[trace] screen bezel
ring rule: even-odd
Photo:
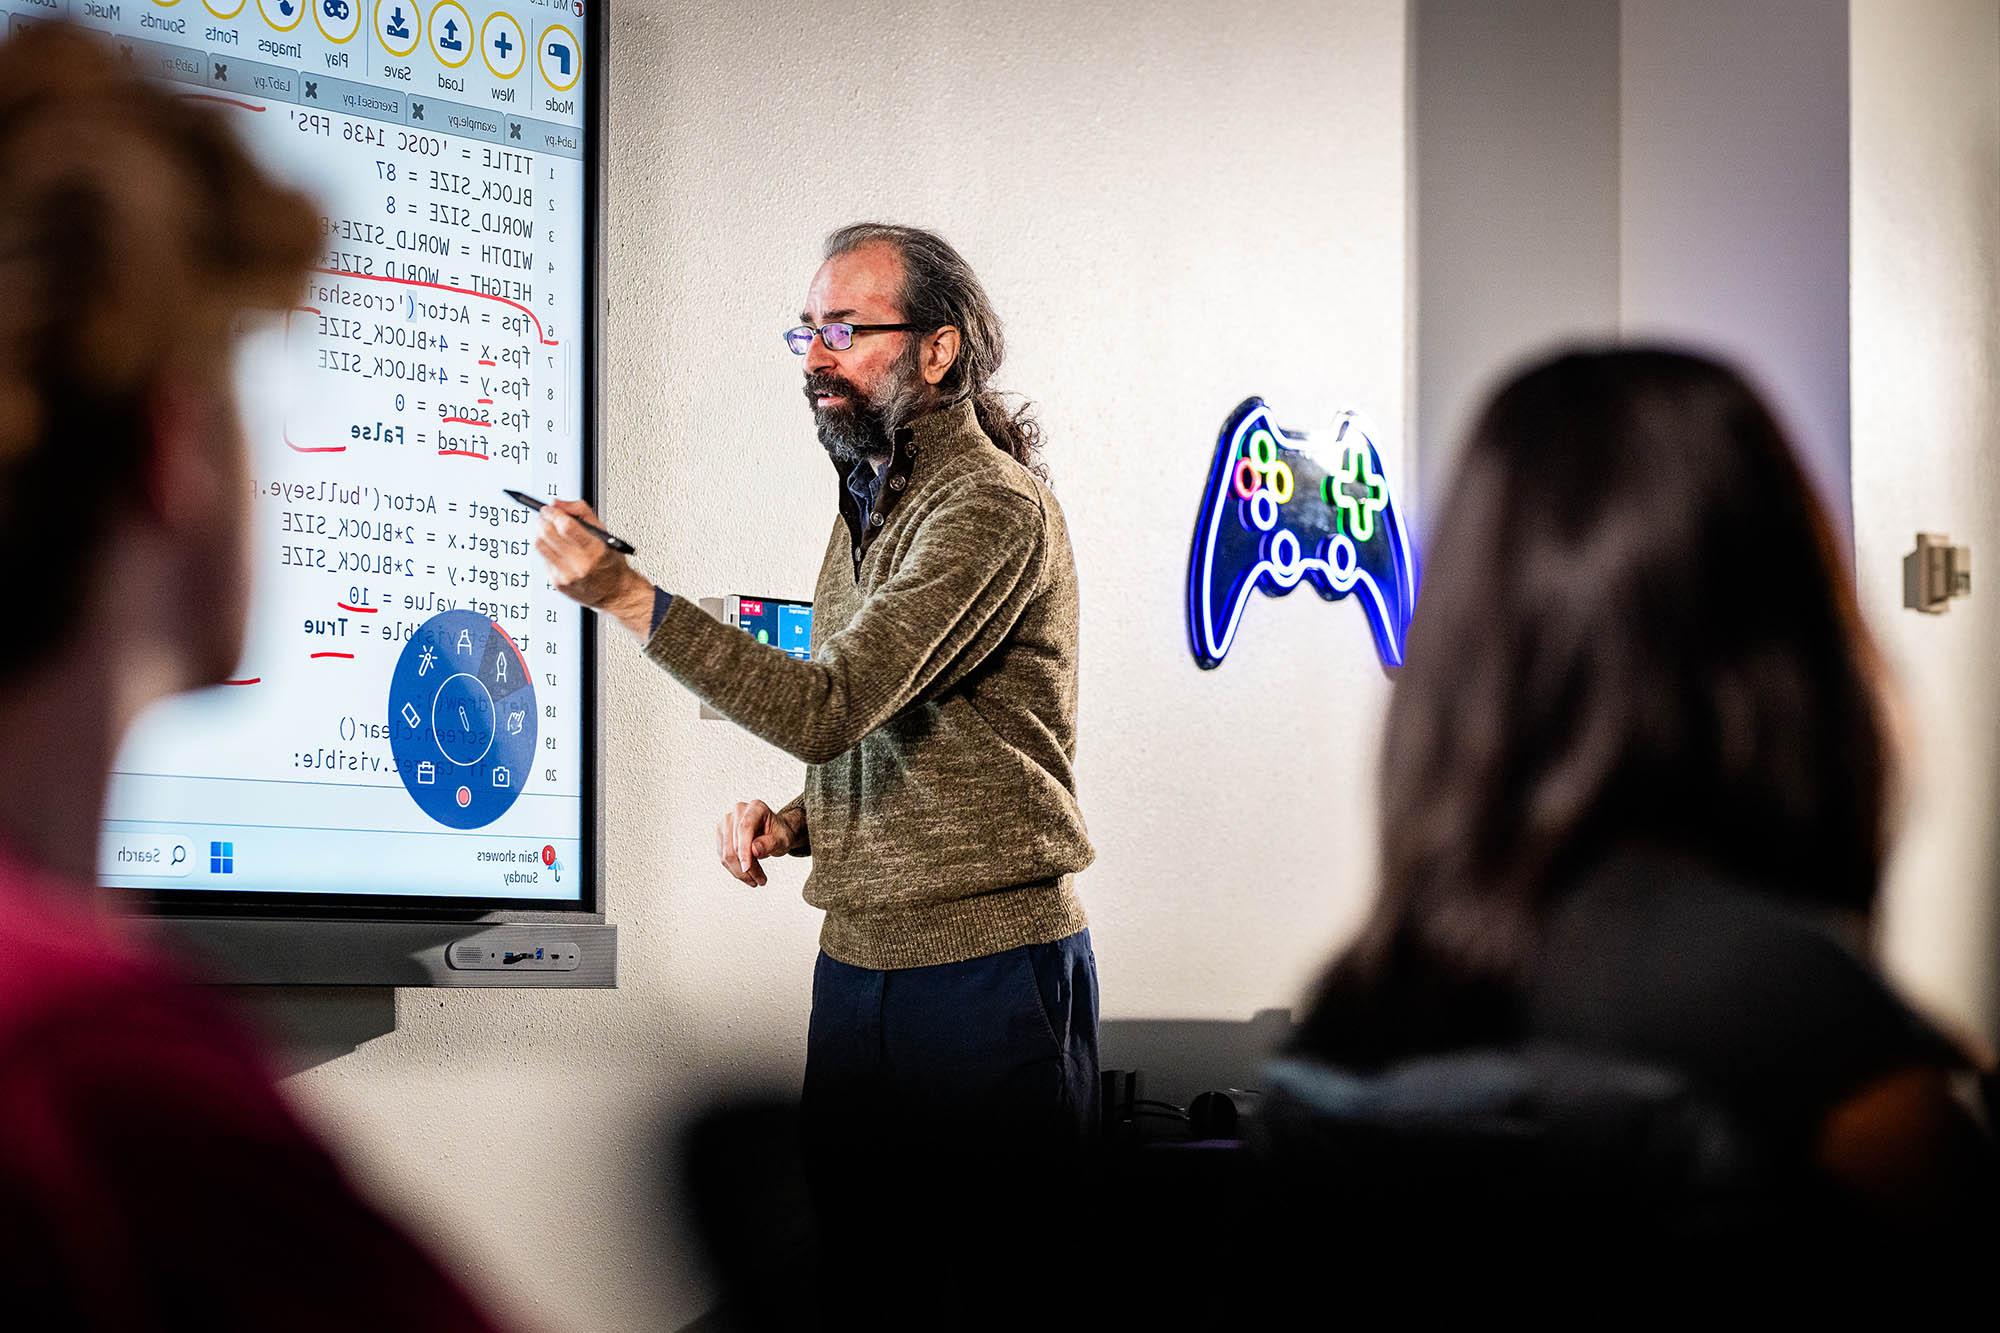
[[[103,887],[99,891],[115,908],[164,917],[335,920],[416,920],[436,922],[602,922],[605,917],[606,894],[603,873],[603,827],[597,681],[600,625],[594,612],[577,607],[581,630],[581,803],[578,893],[574,898],[557,899],[384,894]],[[603,440],[606,239],[604,193],[607,165],[609,0],[593,0],[583,34],[586,66],[584,127],[589,137],[584,156],[584,309],[587,313],[582,384],[588,399],[582,416],[583,498],[598,504]]]

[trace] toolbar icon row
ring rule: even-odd
[[[535,47],[539,74],[552,90],[563,93],[574,87],[581,74],[581,46],[567,25],[553,24],[543,32],[539,44],[531,42],[517,16],[497,9],[476,25],[461,0],[438,0],[426,10],[415,0],[372,0],[374,26],[379,45],[395,60],[413,56],[428,32],[431,53],[445,68],[458,69],[468,64],[476,47],[492,76],[506,81],[520,75],[531,47]],[[310,11],[321,34],[334,45],[345,45],[357,36],[363,12],[371,0],[256,0],[257,8],[269,28],[285,34],[297,30]],[[251,0],[201,0],[206,9],[220,19],[235,19],[247,9]],[[173,4],[180,0],[155,0],[155,4]]]
[[[266,24],[276,32],[289,33],[299,28],[307,12],[311,11],[321,35],[334,44],[346,43],[355,36],[359,23],[359,9],[364,0],[257,0],[257,7]],[[247,8],[248,0],[201,0],[208,11],[220,19],[236,19]]]
[[[476,27],[466,7],[457,0],[439,0],[426,14],[405,0],[376,0],[376,31],[382,48],[393,58],[407,58],[417,50],[423,33],[428,32],[431,54],[446,68],[457,69],[467,65],[476,46],[486,67],[497,79],[513,79],[523,70],[531,44],[519,20],[509,12],[495,11]],[[545,29],[537,53],[538,68],[544,82],[557,92],[572,89],[581,73],[580,44],[568,27],[558,24]],[[323,4],[348,4],[351,0],[319,0]]]

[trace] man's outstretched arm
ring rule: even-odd
[[[716,621],[683,598],[675,598],[655,631],[652,624],[655,589],[632,565],[576,523],[575,518],[595,519],[580,502],[561,502],[544,512],[537,548],[548,561],[557,590],[618,620],[646,640],[646,654],[712,706],[753,733],[811,764],[835,759],[926,692],[966,674],[1003,642],[1039,582],[1044,558],[1042,508],[1032,497],[991,485],[970,490],[928,514],[896,572],[871,592],[849,623],[817,644],[815,661],[799,661]]]

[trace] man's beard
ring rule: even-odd
[[[842,467],[851,467],[864,459],[886,457],[890,452],[894,432],[916,414],[926,387],[910,358],[900,360],[873,394],[863,395],[852,382],[833,372],[808,373],[803,391],[813,408],[819,440],[831,458]],[[822,408],[814,401],[822,394],[840,395],[844,400],[840,405]]]

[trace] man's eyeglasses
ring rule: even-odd
[[[855,334],[897,331],[917,331],[921,326],[907,323],[873,324],[858,324],[843,322],[831,322],[816,328],[810,325],[801,325],[787,331],[783,337],[794,355],[804,356],[809,349],[816,334],[830,351],[844,351],[850,349]]]

